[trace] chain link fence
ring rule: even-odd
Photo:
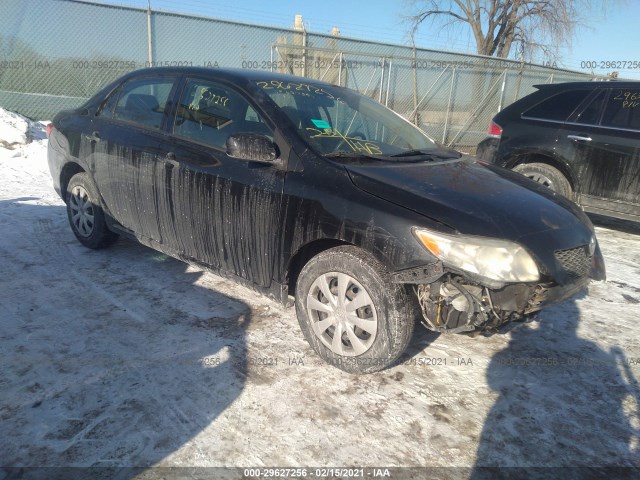
[[[3,0],[0,4],[0,16],[3,20],[3,30],[0,34],[0,106],[35,119],[50,119],[60,110],[78,106],[100,88],[128,71],[149,66],[194,66],[260,69],[294,74],[338,84],[361,92],[379,101],[419,126],[433,138],[447,145],[472,151],[477,143],[484,138],[491,118],[505,106],[532,92],[536,84],[599,79],[582,73],[494,58],[407,47],[328,35],[306,32],[302,26],[290,29],[268,27],[174,13],[75,0]]]

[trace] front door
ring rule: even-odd
[[[176,106],[172,137],[161,144],[163,169],[157,185],[159,195],[158,208],[164,212],[166,221],[159,228],[165,242],[185,257],[238,276],[263,287],[269,287],[273,274],[274,264],[279,254],[280,239],[284,232],[279,231],[285,174],[284,170],[273,165],[232,158],[226,154],[226,139],[233,133],[255,133],[273,137],[273,131],[246,98],[230,86],[203,79],[184,79]]]

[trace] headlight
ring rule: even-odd
[[[493,280],[504,282],[533,282],[539,280],[539,272],[536,264],[530,255],[523,247],[516,243],[508,241],[483,237],[450,235],[439,233],[424,229],[414,228],[414,234],[427,249],[446,264]]]

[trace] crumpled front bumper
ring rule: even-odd
[[[557,252],[570,257],[561,256],[565,271],[558,271],[558,280],[546,275],[539,283],[489,284],[459,272],[454,272],[435,264],[405,272],[401,275],[396,274],[396,280],[401,283],[418,284],[414,289],[424,317],[424,324],[429,328],[436,331],[466,331],[476,329],[495,328],[511,320],[516,320],[538,311],[548,305],[561,302],[575,296],[585,290],[591,280],[604,280],[606,276],[604,262],[600,249],[596,249],[591,257],[576,258],[581,250],[573,249]],[[588,254],[584,245],[584,254]]]
[[[575,296],[586,288],[591,280],[602,281],[606,280],[606,271],[603,257],[598,245],[591,258],[591,263],[588,275],[581,276],[563,284],[551,281],[534,285],[515,284],[506,286],[504,288],[491,290],[493,300],[500,310],[518,312],[526,314],[535,312],[547,305],[561,302]]]

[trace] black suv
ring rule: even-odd
[[[513,103],[495,116],[489,130],[489,137],[478,145],[477,156],[496,164],[512,169],[549,187],[582,205],[588,211],[599,214],[638,221],[640,217],[640,82],[579,82],[537,85],[537,91]]]
[[[371,372],[392,364],[406,348],[418,316],[433,330],[454,332],[499,326],[580,292],[591,279],[605,279],[604,264],[590,220],[575,204],[520,175],[481,162],[438,145],[402,117],[357,92],[308,79],[258,71],[185,68],[134,71],[106,87],[78,109],[57,114],[50,129],[48,156],[54,186],[66,203],[69,222],[79,242],[90,248],[106,247],[122,234],[175,257],[234,278],[287,304],[294,298],[301,329],[316,352],[331,364],[350,372]]]

